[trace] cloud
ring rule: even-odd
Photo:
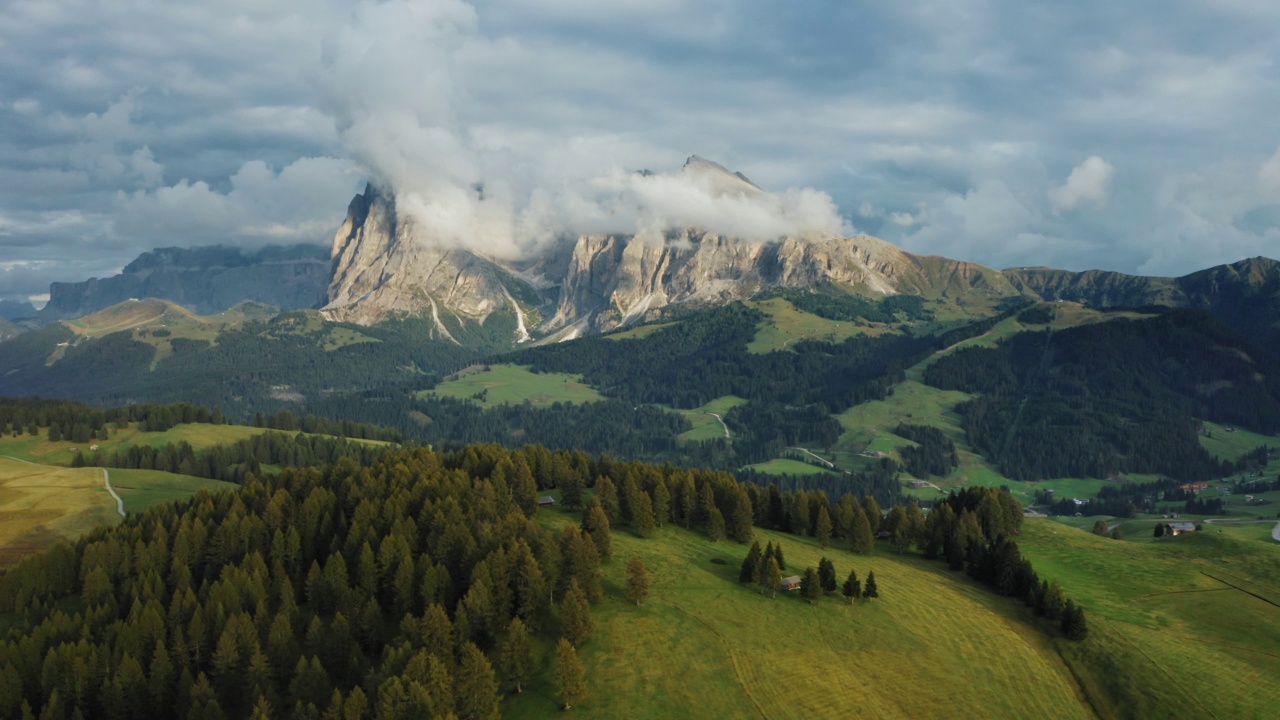
[[[1114,168],[1103,159],[1097,156],[1091,156],[1072,170],[1066,181],[1062,186],[1051,188],[1048,192],[1048,197],[1056,210],[1071,210],[1083,203],[1105,206]]]
[[[809,3],[787,8],[762,0],[632,1],[622,3],[430,0],[287,0],[196,5],[145,0],[53,4],[20,0],[0,16],[0,241],[8,261],[43,262],[68,281],[123,265],[144,249],[173,244],[327,241],[363,176],[394,188],[427,236],[503,254],[525,253],[554,234],[598,228],[635,232],[688,222],[758,238],[810,228],[848,232],[847,221],[909,249],[957,256],[991,265],[1032,264],[1180,273],[1273,250],[1280,205],[1280,163],[1271,121],[1280,114],[1280,75],[1275,74],[1275,3],[1264,0],[1157,2],[998,0],[975,4]],[[687,187],[675,169],[694,152],[741,171],[770,192],[749,201]],[[0,277],[0,296],[27,282],[10,273]]]

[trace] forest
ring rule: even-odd
[[[590,607],[604,597],[599,563],[611,561],[611,534],[624,527],[642,539],[674,523],[724,542],[749,543],[755,525],[847,544],[856,552],[873,553],[880,532],[901,552],[916,547],[1033,606],[1073,639],[1087,632],[1083,613],[1054,586],[1040,582],[1011,539],[1022,523],[1021,507],[1006,492],[977,487],[952,495],[925,519],[917,505],[894,505],[885,516],[874,497],[843,496],[833,504],[824,493],[739,483],[727,473],[619,461],[533,446],[512,450],[490,443],[439,453],[424,449],[390,451],[365,466],[345,457],[323,468],[287,469],[268,479],[249,475],[237,491],[201,492],[187,502],[161,505],[27,560],[0,577],[0,615],[8,614],[10,626],[0,642],[0,716],[60,720],[104,718],[345,718],[498,717],[501,697],[526,685],[534,670],[531,637],[554,643],[561,701],[568,706],[584,672],[572,648],[590,640]],[[537,522],[539,494],[554,489],[583,519],[557,532]]]
[[[960,390],[983,395],[958,407],[969,441],[1006,476],[1023,481],[1058,477],[1106,477],[1114,473],[1157,473],[1185,481],[1211,479],[1232,472],[1230,464],[1211,457],[1198,443],[1200,419],[1236,425],[1269,435],[1280,430],[1280,359],[1232,334],[1205,312],[1177,309],[1144,321],[1123,319],[1062,330],[1023,333],[1004,340],[995,348],[966,348],[939,359],[926,370],[924,381],[935,388]]]

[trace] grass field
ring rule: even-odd
[[[95,443],[106,455],[136,445],[147,445],[158,448],[186,441],[197,450],[221,444],[228,444],[266,432],[265,428],[234,425],[217,425],[201,423],[181,424],[162,432],[143,432],[134,425],[126,429],[109,428],[109,439],[78,443],[67,441],[51,442],[47,441],[47,429],[41,429],[41,436],[21,435],[17,437],[8,436],[0,437],[0,455],[8,455],[32,462],[56,465],[69,465],[73,456],[71,448],[84,452]]]
[[[594,388],[582,383],[582,376],[556,373],[535,373],[522,366],[502,364],[460,372],[447,381],[430,390],[421,393],[474,401],[484,407],[528,402],[536,406],[548,406],[556,402],[582,403],[604,399]]]
[[[865,334],[877,334],[884,331],[884,327],[873,323],[861,324],[845,321],[833,321],[796,309],[789,301],[779,298],[774,298],[746,304],[768,314],[769,318],[763,321],[751,343],[747,346],[749,351],[755,353],[765,353],[777,350],[785,350],[790,343],[803,339],[837,342],[854,335]]]
[[[605,565],[607,599],[592,610],[597,632],[581,649],[591,696],[573,710],[584,717],[635,718],[929,718],[971,716],[1007,718],[1093,718],[1050,634],[1017,603],[997,596],[935,562],[887,554],[865,557],[834,549],[822,550],[809,540],[757,530],[760,541],[781,541],[792,573],[828,556],[842,579],[853,568],[863,580],[874,569],[881,598],[851,607],[843,598],[824,598],[811,607],[794,594],[773,599],[737,584],[736,577],[746,546],[715,542],[671,526],[644,540],[615,532],[613,559]],[[505,701],[504,715],[512,717],[563,716],[555,703],[549,670],[528,691]],[[638,608],[623,598],[624,568],[632,555],[643,558],[653,582],[649,602]],[[540,521],[553,527],[578,518],[556,510],[539,514]]]
[[[82,533],[94,527],[114,524],[120,521],[115,502],[104,487],[102,471],[96,468],[56,468],[0,457],[0,566],[7,565],[50,546],[59,540],[76,538]]]
[[[113,487],[124,501],[127,512],[139,512],[154,505],[170,501],[187,499],[203,488],[213,491],[236,488],[236,484],[215,480],[188,476],[153,470],[131,469],[110,469],[110,475]]]
[[[1206,421],[1202,425],[1211,436],[1199,435],[1200,444],[1212,455],[1226,459],[1235,460],[1261,445],[1280,447],[1280,438],[1266,436],[1236,427],[1223,425]]]
[[[761,463],[746,466],[746,468],[760,472],[774,474],[805,475],[828,475],[833,474],[831,470],[797,460],[785,458],[780,458]]]
[[[675,325],[675,322],[668,322],[664,323],[654,323],[643,325],[627,330],[606,334],[600,337],[610,340],[635,339],[644,338],[661,329]]]
[[[1117,717],[1163,717],[1181,713],[1220,718],[1272,718],[1280,706],[1280,608],[1280,554],[1275,547],[1208,524],[1204,532],[1153,541],[1149,532],[1134,542],[1118,542],[1045,520],[1028,520],[1019,543],[1042,577],[1055,578],[1087,611],[1091,637],[1078,647],[1068,647],[1064,653],[1084,682],[1106,690]]]
[[[717,398],[700,407],[689,410],[675,410],[691,422],[692,429],[677,436],[678,440],[685,441],[700,441],[721,438],[725,438],[725,427],[712,413],[722,416],[734,407],[746,403],[745,399],[730,395]]]

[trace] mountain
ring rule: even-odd
[[[37,313],[36,308],[29,302],[22,302],[11,300],[0,300],[0,319],[11,320],[19,320],[34,317]]]
[[[1135,276],[1105,271],[1072,272],[1047,268],[1016,268],[1003,271],[1004,276],[1020,291],[1029,296],[1048,301],[1075,301],[1099,307],[1135,307],[1155,305],[1199,308],[1208,310],[1233,329],[1276,351],[1280,351],[1280,262],[1263,256],[1207,269],[1176,278]]]
[[[0,317],[0,342],[16,336],[26,329],[3,317]]]
[[[865,235],[848,238],[817,234],[788,237],[775,242],[751,242],[693,228],[670,233],[660,243],[629,234],[584,235],[552,245],[536,257],[513,262],[466,249],[437,246],[411,218],[397,214],[394,199],[371,185],[351,202],[346,219],[333,240],[333,275],[322,312],[329,318],[363,324],[404,316],[431,317],[439,337],[450,337],[442,318],[481,323],[495,313],[514,315],[519,342],[538,337],[561,339],[605,331],[636,321],[665,306],[688,302],[717,304],[750,297],[770,287],[804,288],[835,282],[857,293],[878,296],[902,293],[952,297],[975,296],[990,299],[1019,295],[1019,290],[998,272],[972,263],[910,254],[884,241]],[[686,162],[681,174],[719,194],[752,197],[765,192],[741,175],[695,155]]]
[[[248,255],[238,249],[219,246],[189,248],[161,248],[142,254],[113,277],[74,283],[51,283],[49,303],[37,315],[44,323],[83,316],[131,299],[159,298],[171,301],[199,314],[220,313],[247,299],[286,309],[313,308],[322,302],[329,275],[329,262],[323,247],[310,245],[268,247]]]

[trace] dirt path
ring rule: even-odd
[[[117,504],[117,511],[121,517],[125,517],[126,513],[122,499],[111,485],[107,469],[101,468],[106,489],[115,500]]]
[[[788,447],[787,449],[798,450],[814,458],[828,466],[830,468],[835,469],[835,465],[831,462],[815,454],[807,449],[800,447]]]
[[[710,412],[705,413],[715,417],[719,421],[722,426],[724,432],[724,436],[727,440],[731,438],[729,430],[727,426],[722,419],[721,415]]]

